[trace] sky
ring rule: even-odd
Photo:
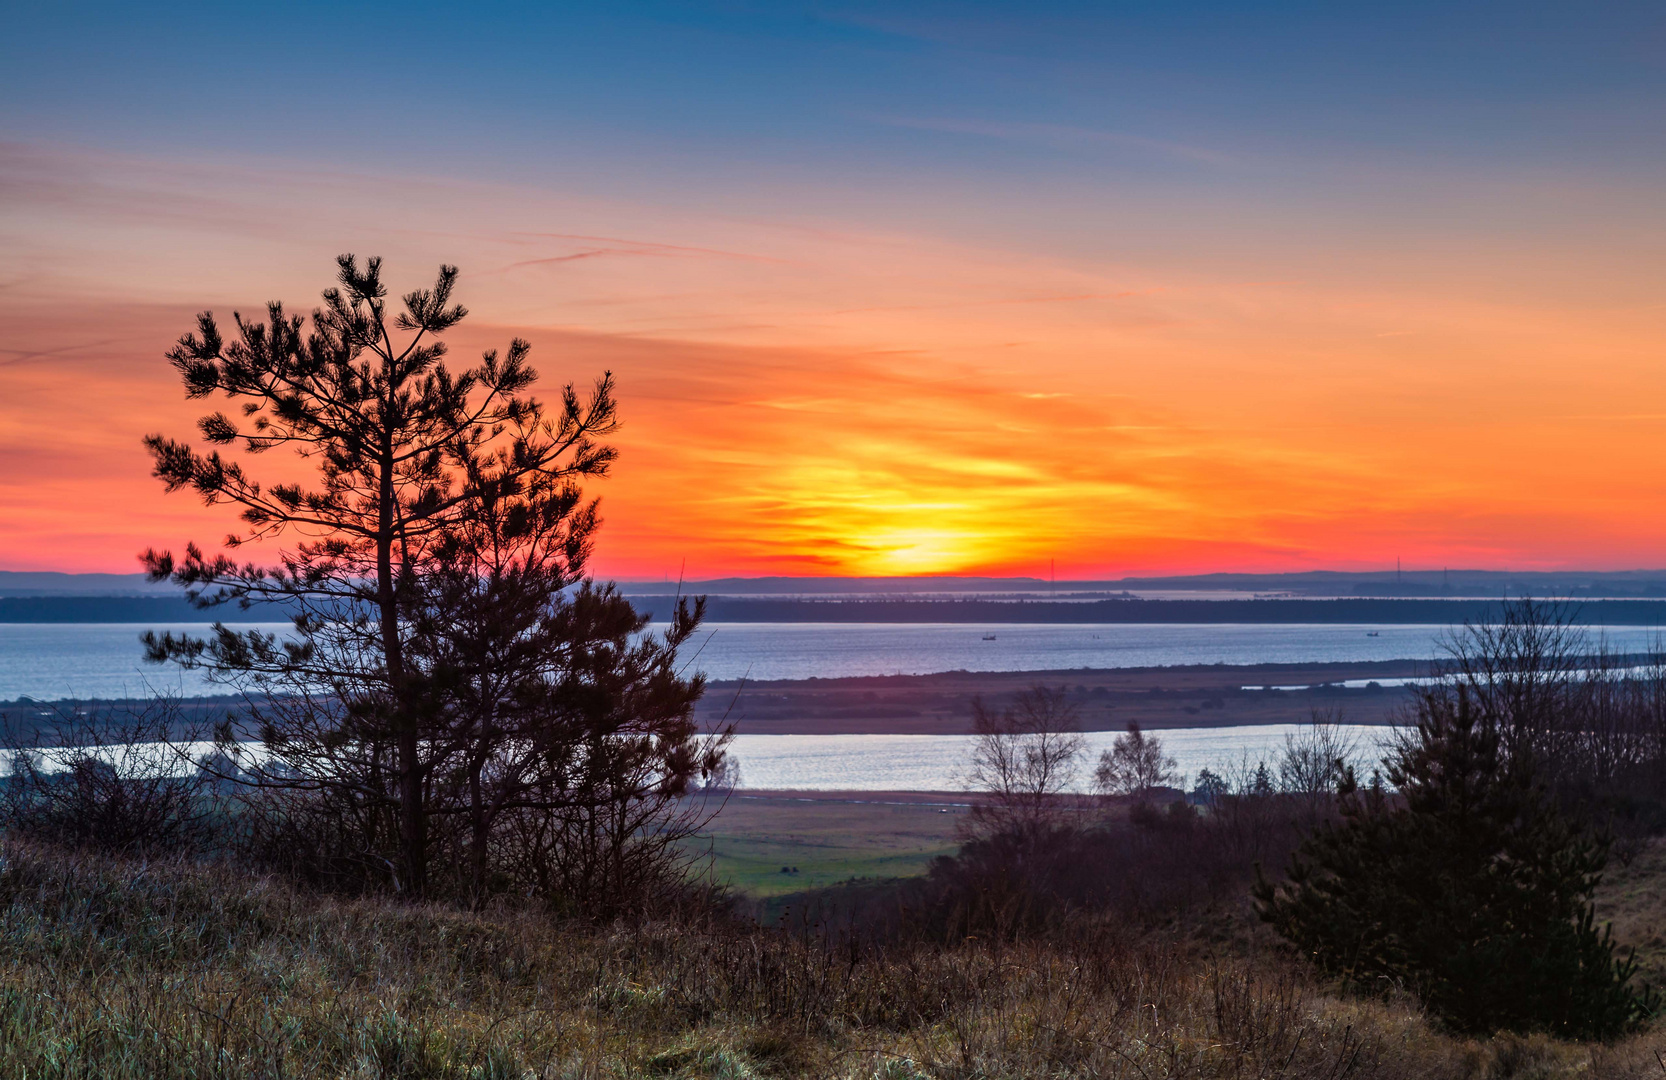
[[[234,527],[232,512],[161,492],[139,441],[149,431],[188,436],[203,403],[188,403],[163,355],[199,310],[260,312],[269,299],[310,311],[342,251],[381,256],[396,291],[426,285],[439,263],[457,264],[470,319],[449,334],[455,362],[529,338],[544,397],[613,370],[624,416],[615,475],[595,485],[606,518],[594,569],[621,578],[979,573],[1095,578],[1147,573],[1437,567],[1622,569],[1666,565],[1666,6],[1655,4],[1037,3],[20,5],[8,10],[0,57],[0,569],[133,571],[140,549],[214,540]]]

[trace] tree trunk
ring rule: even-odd
[[[489,818],[484,802],[481,779],[484,760],[477,758],[471,765],[469,780],[472,823],[471,873],[473,893],[472,902],[477,908],[484,905],[486,894],[487,856],[487,845],[489,834]]]
[[[406,891],[419,899],[426,890],[426,820],[419,758],[420,746],[414,703],[410,701],[404,668],[392,564],[394,529],[393,457],[390,432],[384,435],[379,483],[379,514],[377,544],[377,595],[381,634],[392,701],[392,722],[395,728],[396,778],[399,790],[398,816],[400,849],[406,878]]]

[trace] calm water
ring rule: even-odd
[[[723,623],[709,625],[686,654],[691,663],[715,680],[746,678],[761,680],[929,673],[959,669],[985,671],[1133,667],[1168,665],[1280,663],[1434,658],[1450,629],[1442,626],[1292,625],[1059,625]],[[197,674],[142,663],[138,634],[146,627],[130,624],[0,624],[0,700],[141,696],[160,690],[191,695],[222,692]],[[1658,642],[1658,631],[1643,626],[1604,629],[1609,644],[1622,652],[1644,651]],[[205,623],[155,627],[203,633]],[[263,630],[282,631],[284,624],[262,624]]]
[[[199,674],[143,662],[139,636],[145,629],[206,634],[209,624],[0,624],[0,702],[26,696],[36,699],[144,697],[160,691],[190,696],[230,692],[226,688],[213,686]],[[288,630],[288,624],[252,624],[272,633]]]
[[[872,791],[964,791],[969,786],[963,779],[974,737],[970,736],[894,735],[739,735],[732,745],[732,753],[740,764],[741,788]],[[1229,779],[1265,760],[1274,769],[1287,735],[1300,730],[1297,724],[1173,729],[1150,732],[1175,759],[1189,787],[1204,767]],[[1392,733],[1392,728],[1341,725],[1355,743],[1355,760],[1368,765],[1381,757],[1380,741]],[[1111,747],[1116,732],[1086,733],[1088,753],[1084,758],[1083,781],[1102,751]]]
[[[1434,657],[1445,626],[1166,624],[1059,625],[732,623],[711,626],[698,659],[713,680],[748,677],[759,680],[932,673],[951,670],[994,671],[1318,661],[1355,661]]]
[[[964,776],[974,741],[971,736],[849,734],[845,735],[739,735],[730,748],[740,767],[740,788],[755,790],[964,792],[970,787]],[[1237,786],[1263,761],[1275,770],[1287,736],[1300,730],[1297,724],[1213,728],[1172,729],[1150,732],[1176,760],[1178,782],[1191,787],[1205,767]],[[210,743],[166,744],[149,743],[108,749],[99,755],[121,770],[136,773],[189,771],[191,767],[175,750],[197,760],[214,749]],[[1353,745],[1352,759],[1367,768],[1381,757],[1382,741],[1393,733],[1391,728],[1343,724],[1339,730]],[[1085,733],[1086,750],[1076,788],[1083,791],[1101,751],[1111,748],[1116,732]],[[51,751],[45,751],[41,764],[52,770]],[[9,771],[7,763],[0,759],[0,776]]]

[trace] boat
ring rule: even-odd
[[[987,641],[993,641],[997,639],[996,635],[992,634],[982,636],[982,640]]]
[[[1365,636],[1372,637],[1380,637],[1380,632],[1376,631],[1369,631]]]

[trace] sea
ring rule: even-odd
[[[827,678],[965,671],[1038,671],[1187,665],[1425,660],[1442,656],[1453,629],[1435,625],[1253,624],[979,624],[709,623],[683,652],[684,663],[715,681]],[[40,701],[152,695],[159,692],[196,696],[227,692],[198,673],[143,663],[139,634],[146,629],[204,634],[208,624],[31,624],[0,624],[0,703],[25,696]],[[1661,634],[1655,627],[1592,627],[1614,651],[1638,653],[1659,647]],[[245,624],[282,635],[288,624]]]
[[[1451,627],[1394,625],[1143,625],[718,623],[706,626],[684,656],[690,670],[703,670],[712,681],[826,678],[966,671],[1010,671],[1224,664],[1343,662],[1438,658],[1451,641]],[[161,693],[196,696],[229,692],[198,673],[143,663],[139,635],[145,628],[203,634],[206,623],[148,627],[131,624],[0,624],[0,701],[141,697]],[[741,735],[732,747],[745,789],[952,792],[962,790],[971,741],[967,736],[847,734],[843,735]],[[1276,759],[1295,724],[1164,730],[1159,737],[1190,779],[1205,767],[1222,776]],[[1643,652],[1659,648],[1659,631],[1644,627],[1592,628],[1616,652]],[[1361,762],[1375,761],[1385,728],[1353,730]],[[1091,761],[1116,733],[1089,733]],[[251,624],[252,628],[282,634],[286,624]]]

